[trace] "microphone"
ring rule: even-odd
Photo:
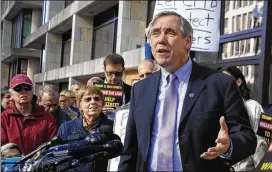
[[[63,142],[63,141],[60,137],[56,135],[57,136],[55,136],[49,141],[45,143],[44,143],[41,145],[35,150],[24,157],[19,161],[16,163],[15,163],[13,167],[29,159],[35,154],[39,151],[43,149],[48,148],[51,146],[56,145]]]
[[[83,140],[76,142],[66,144],[53,147],[43,153],[48,153],[54,151],[58,151],[67,149],[71,149],[80,148],[84,146],[91,145],[97,145],[104,144],[109,141],[114,140],[121,140],[119,136],[115,134],[109,135],[111,136],[107,136],[104,134],[92,134],[94,135],[89,135]]]
[[[91,153],[95,153],[103,151],[121,152],[123,149],[123,145],[121,141],[119,140],[113,140],[103,145],[94,145],[86,146],[78,148],[71,148],[69,149],[51,152],[46,154],[46,157],[50,157],[63,156],[71,155],[76,158],[79,157],[85,156],[91,154]]]

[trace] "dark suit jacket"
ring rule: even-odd
[[[131,91],[132,86],[129,85],[123,82],[123,88],[125,96],[125,104],[126,104],[130,101],[130,97]]]
[[[219,119],[224,114],[229,130],[229,136],[233,145],[233,150],[232,154],[228,159],[231,163],[235,163],[249,156],[255,152],[256,144],[256,137],[250,125],[247,113],[235,81],[232,77],[211,69],[199,65],[193,61],[192,71],[185,98],[178,131],[180,151],[182,162],[184,172],[223,172],[230,171],[224,160],[218,157],[214,160],[205,160],[199,157],[204,152],[210,147],[214,147],[217,136],[220,129]],[[160,82],[161,72],[156,72],[147,78],[138,82],[133,86],[130,104],[130,112],[127,125],[124,147],[124,154],[121,158],[118,171],[147,171],[148,158],[151,136],[159,82]],[[194,93],[194,96],[189,96],[190,93]]]

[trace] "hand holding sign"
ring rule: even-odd
[[[200,157],[204,159],[211,160],[215,159],[216,158],[221,154],[223,154],[227,152],[229,150],[230,146],[230,140],[228,134],[228,129],[227,125],[223,116],[220,119],[220,127],[221,127],[219,132],[218,135],[217,139],[214,141],[217,143],[215,147],[212,147],[207,150],[207,152],[204,152]]]

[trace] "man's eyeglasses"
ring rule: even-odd
[[[123,72],[105,72],[107,76],[114,76],[112,75],[118,76],[122,76]]]
[[[17,92],[22,92],[23,90],[26,91],[31,91],[32,90],[32,86],[26,85],[19,85],[21,86],[16,86],[16,87],[12,89]]]

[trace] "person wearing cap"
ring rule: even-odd
[[[6,110],[1,114],[1,144],[3,145],[9,143],[16,143],[20,147],[22,151],[26,154],[30,153],[43,143],[49,141],[52,137],[56,135],[57,129],[56,121],[53,116],[46,112],[45,113],[44,107],[40,106],[32,101],[33,95],[33,85],[31,80],[27,76],[22,74],[19,74],[14,76],[10,82],[10,93],[13,100]]]

